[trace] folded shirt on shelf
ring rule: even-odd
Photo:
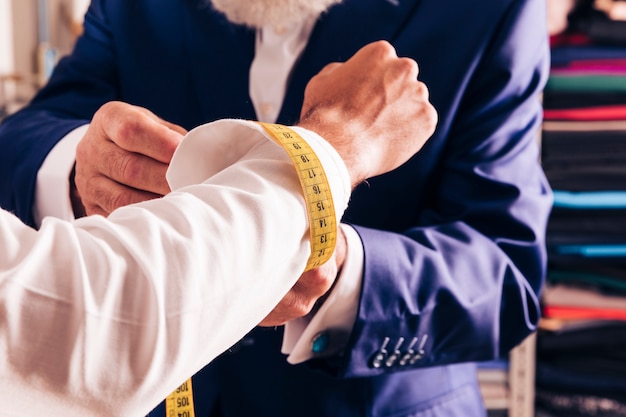
[[[551,72],[543,96],[544,115],[541,162],[554,193],[554,206],[547,226],[548,272],[541,296],[542,314],[537,339],[535,414],[539,417],[609,417],[626,416],[626,288],[626,22],[612,21],[603,13],[588,7],[581,11],[581,1],[574,12],[568,16],[570,27],[565,33],[551,37]]]
[[[542,301],[545,306],[554,306],[616,310],[622,310],[626,315],[626,294],[622,294],[618,293],[612,294],[590,285],[583,285],[562,282],[560,283],[547,283],[542,292]],[[626,344],[626,333],[622,342]],[[626,332],[626,328],[621,329]]]
[[[551,63],[553,68],[561,67],[569,65],[573,62],[588,61],[593,60],[597,61],[618,60],[622,60],[626,59],[626,47],[617,45],[602,45],[586,44],[582,43],[575,45],[564,44],[556,46],[551,49]]]
[[[543,95],[543,103],[544,109],[572,109],[599,106],[622,105],[626,104],[626,92],[614,91],[588,91],[584,92],[572,91],[545,91]]]
[[[565,189],[578,192],[591,192],[609,189],[619,191],[626,191],[626,167],[621,167],[615,164],[608,163],[604,165],[565,163],[546,163],[544,166],[545,173],[552,187],[556,189]]]
[[[553,72],[550,76],[545,87],[546,91],[562,90],[583,92],[588,91],[607,91],[611,92],[620,91],[626,91],[626,77],[622,74],[609,73],[605,74],[557,74]]]
[[[550,250],[548,260],[548,275],[564,273],[579,273],[583,275],[595,275],[612,277],[622,279],[626,279],[626,257],[587,257],[561,254]]]
[[[568,368],[572,364],[557,363],[554,357],[543,358],[538,351],[538,356],[536,370],[536,386],[550,388],[563,392],[591,395],[603,395],[609,397],[626,397],[626,371],[624,357],[613,361],[615,366],[612,375],[607,375],[599,370],[595,370],[590,362],[590,369],[585,371],[575,370]],[[584,362],[585,358],[578,357],[578,362]]]
[[[623,265],[624,260],[622,260],[622,264],[608,265],[604,262],[600,264],[596,264],[589,262],[583,265],[578,265],[565,262],[559,263],[550,260],[547,276],[547,282],[552,285],[563,283],[565,284],[592,287],[595,291],[622,296],[626,296],[626,269]]]
[[[609,221],[602,218],[593,218],[583,219],[578,223],[580,227],[576,228],[576,223],[568,222],[560,222],[552,216],[547,229],[547,244],[551,252],[563,254],[571,253],[573,250],[561,250],[560,247],[575,246],[608,246],[612,245],[616,246],[626,244],[623,232],[611,229],[612,225]],[[624,221],[622,220],[619,226],[624,231]],[[585,257],[585,254],[580,255]]]
[[[574,192],[558,189],[553,191],[554,199],[554,207],[558,208],[580,210],[607,209],[626,209],[626,192],[616,191],[580,192]],[[617,212],[617,214],[626,216],[626,212]],[[598,214],[606,215],[606,211]]]
[[[626,192],[622,191],[577,192],[558,190],[554,190],[554,203],[547,227],[547,243],[550,247],[562,245],[615,245],[626,244]]]
[[[551,264],[548,272],[547,281],[541,293],[543,322],[541,328],[548,330],[559,330],[559,334],[565,334],[571,338],[580,337],[596,346],[604,345],[609,346],[619,345],[622,351],[626,343],[626,269],[615,266],[611,268],[599,267],[594,271],[591,265],[585,265],[586,270],[560,269]],[[615,334],[620,336],[607,339],[600,339],[586,338],[589,332]],[[557,332],[545,332],[541,343],[548,343],[544,336],[557,334]],[[582,345],[576,348],[581,349]]]
[[[588,395],[577,393],[565,393],[543,388],[537,388],[535,391],[535,417],[622,417],[626,415],[626,400],[611,398],[601,395]]]
[[[626,258],[626,244],[568,244],[554,245],[549,247],[549,251],[559,255],[564,255],[579,256],[587,258]]]
[[[612,19],[604,13],[599,11],[587,13],[583,22],[578,25],[579,29],[584,30],[584,32],[592,43],[621,46],[626,45],[626,22],[618,19]]]
[[[600,191],[611,190],[626,191],[626,120],[592,121],[561,121],[545,121],[542,130],[542,153],[541,160],[543,168],[550,183],[554,189],[573,191]]]
[[[583,106],[576,108],[554,109],[544,109],[544,120],[571,120],[575,121],[612,120],[618,120],[622,119],[626,120],[626,104],[617,104],[612,105]]]

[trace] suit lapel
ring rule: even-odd
[[[185,32],[185,52],[193,79],[192,85],[197,86],[195,93],[204,123],[218,118],[237,117],[251,119],[257,118],[249,96],[249,69],[254,55],[255,35],[254,31],[238,25],[231,24],[219,13],[212,10],[205,0],[185,0],[186,9],[181,27]],[[305,87],[309,80],[328,63],[345,61],[365,44],[382,39],[392,42],[422,0],[345,0],[321,17],[313,30],[311,40],[294,68],[278,122],[292,124],[298,121]]]
[[[303,98],[304,89],[309,80],[327,64],[331,62],[342,62],[348,59],[363,46],[376,40],[387,40],[392,42],[422,0],[345,0],[340,4],[334,6],[320,18],[313,31],[310,41],[293,71],[288,90],[279,118],[281,123],[295,123],[299,118],[300,110]]]

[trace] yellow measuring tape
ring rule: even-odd
[[[195,417],[192,388],[192,381],[191,378],[186,381],[166,398],[166,417]]]
[[[308,211],[310,230],[310,238],[311,252],[304,271],[317,268],[328,260],[333,254],[337,237],[337,223],[330,185],[327,176],[319,159],[308,143],[294,130],[286,126],[259,122],[270,136],[287,152],[297,172],[303,192]],[[195,417],[193,402],[192,382],[190,378],[166,398],[166,417]]]
[[[307,271],[318,267],[327,261],[333,254],[337,236],[337,225],[334,206],[330,186],[321,162],[308,143],[294,130],[282,125],[260,123],[276,142],[284,148],[289,156],[298,174],[308,209],[310,228],[310,237],[311,253],[305,269]]]

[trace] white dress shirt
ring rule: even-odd
[[[329,297],[316,314],[317,319],[311,323],[312,317],[308,316],[286,325],[282,349],[283,353],[290,354],[287,360],[291,363],[302,362],[312,357],[340,353],[347,340],[344,336],[350,332],[356,317],[361,286],[363,250],[361,241],[354,229],[346,225],[341,225],[347,237],[349,268],[343,268],[342,273],[333,289],[333,294],[343,294],[340,298],[336,296]],[[280,28],[267,27],[257,31],[256,38],[255,56],[250,69],[250,95],[259,121],[274,123],[277,118],[283,102],[290,73],[305,48],[316,19],[310,19],[299,25],[293,24]],[[52,149],[38,173],[34,209],[35,221],[39,224],[44,217],[49,215],[65,219],[73,219],[73,213],[69,196],[69,176],[75,161],[75,148],[87,128],[83,126],[71,132]],[[332,331],[333,337],[329,339],[329,344],[323,352],[313,352],[311,345],[315,338],[327,331]]]
[[[227,120],[201,126],[188,133],[177,150],[166,176],[173,190],[167,197],[121,208],[106,218],[96,215],[69,222],[47,216],[37,232],[6,211],[0,211],[0,368],[1,416],[144,416],[181,383],[237,341],[263,319],[294,284],[310,253],[307,213],[299,180],[285,151],[269,139],[257,123]],[[296,127],[321,159],[329,180],[337,217],[341,216],[351,195],[348,171],[334,149],[318,135]]]

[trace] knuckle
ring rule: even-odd
[[[88,185],[88,181],[86,177],[83,175],[82,171],[77,169],[75,175],[74,179],[74,183],[78,191],[81,196],[81,198],[83,198],[89,194],[90,188]]]
[[[302,317],[308,314],[312,309],[314,305],[314,302],[302,300],[302,302],[295,305],[292,311],[293,314],[292,314],[294,318],[298,317]]]
[[[395,57],[395,48],[388,41],[384,40],[380,40],[375,42],[374,41],[374,46],[379,52],[380,53],[386,55],[394,55]]]
[[[133,184],[138,182],[142,172],[140,165],[137,160],[136,156],[131,153],[123,153],[112,160],[114,165],[115,177],[121,182],[125,184]]]
[[[306,287],[311,293],[311,294],[316,296],[325,293],[330,287],[334,281],[335,274],[333,270],[326,265],[313,270],[309,271],[306,276],[302,276],[306,281]]]
[[[110,101],[105,103],[100,107],[100,111],[106,114],[110,113],[115,112],[120,108],[121,103],[117,101]]]
[[[342,65],[341,63],[336,62],[332,62],[327,64],[322,68],[322,70],[317,74],[318,76],[321,74],[326,75],[333,71]]]
[[[309,313],[313,307],[313,303],[300,296],[291,296],[288,300],[284,300],[282,304],[282,308],[283,316],[288,317],[294,318],[301,317]]]
[[[97,214],[101,214],[100,211],[99,207],[87,204],[84,205],[85,210],[85,214],[88,216],[97,215]]]
[[[398,86],[408,91],[412,91],[414,85],[418,85],[420,81],[417,81],[418,71],[418,67],[417,62],[409,58],[397,58],[399,59],[394,59],[388,69],[389,73],[389,79],[393,81]]]
[[[427,119],[431,121],[436,121],[438,116],[435,108],[429,100],[429,93],[428,89],[424,83],[418,82],[416,91],[417,107],[422,115]]]
[[[123,188],[115,192],[108,193],[104,195],[102,207],[110,212],[117,208],[125,206],[134,203],[133,195],[132,191],[126,188]]]
[[[99,111],[105,113],[107,113],[116,112],[122,104],[121,102],[117,101],[110,101],[105,103],[101,106]]]
[[[429,96],[429,92],[428,88],[425,83],[421,82],[418,82],[417,85],[417,89],[418,95],[422,97],[427,100]]]
[[[101,205],[109,211],[112,211],[119,207],[122,207],[128,204],[126,198],[124,198],[123,193],[114,193],[106,196],[104,200],[104,204]]]
[[[113,120],[120,112],[120,108],[123,104],[120,102],[114,101],[110,101],[105,103],[98,109],[94,115],[94,121],[100,121],[103,123],[109,124],[111,120]]]
[[[426,126],[431,133],[434,131],[436,126],[438,122],[438,113],[433,105],[432,105],[429,101],[423,110],[424,114],[425,112]]]
[[[102,197],[104,193],[102,186],[102,182],[96,177],[85,177],[77,175],[75,180],[77,189],[80,195],[81,201],[86,210],[87,214],[91,214],[100,210],[100,204],[102,201]]]
[[[102,105],[94,115],[92,123],[97,126],[95,139],[98,139],[97,135],[100,134],[104,137],[123,147],[125,143],[129,143],[135,136],[141,132],[141,126],[142,114],[133,106],[126,103],[115,101],[111,101]]]
[[[313,282],[314,288],[315,288],[319,291],[318,292],[320,295],[324,293],[329,289],[332,284],[334,280],[334,278],[327,274],[320,274],[315,278],[317,279]]]
[[[138,118],[130,117],[124,117],[117,126],[116,133],[116,143],[122,146],[125,144],[130,143],[136,136],[140,134],[141,130],[141,126],[140,122]]]
[[[367,53],[372,55],[374,60],[378,62],[383,62],[386,60],[396,58],[396,54],[395,49],[388,41],[383,40],[379,40],[371,43],[367,45],[364,49]]]
[[[98,136],[94,134],[90,128],[84,136],[80,140],[77,145],[75,157],[77,161],[89,161],[99,156],[99,145]]]
[[[429,119],[433,128],[437,125],[438,121],[438,113],[435,108],[435,107],[431,105],[427,108],[429,108]]]
[[[78,142],[76,149],[76,153],[75,157],[77,162],[78,161],[87,160],[89,156],[90,152],[90,148],[89,141],[83,139]]]
[[[93,171],[89,169],[77,159],[75,166],[75,172],[73,180],[75,186],[80,196],[81,200],[87,201],[94,195],[94,191],[97,190],[98,184],[97,177],[93,175]]]
[[[412,78],[417,76],[418,72],[418,65],[416,61],[410,58],[404,57],[396,59],[396,69],[400,72]]]

